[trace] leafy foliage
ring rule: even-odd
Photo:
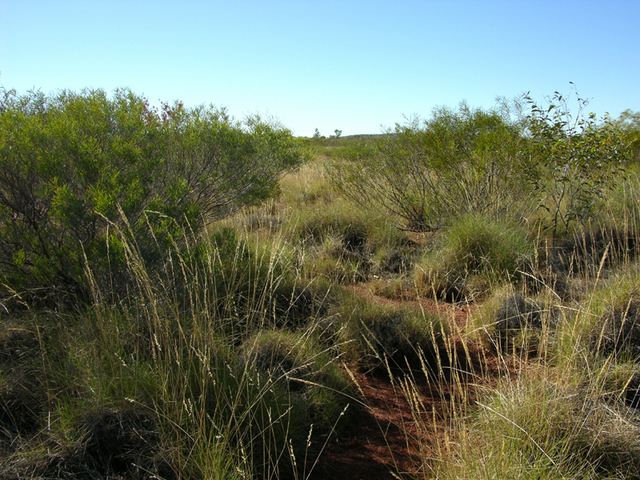
[[[242,205],[259,201],[275,193],[277,180],[283,172],[298,165],[304,158],[288,130],[253,116],[241,123],[232,119],[225,110],[212,107],[185,108],[182,103],[164,104],[160,110],[150,107],[146,99],[127,90],[117,90],[110,99],[103,90],[86,90],[79,93],[65,91],[53,96],[32,92],[22,96],[13,91],[4,91],[0,104],[0,281],[14,292],[44,288],[44,292],[86,293],[83,270],[87,264],[99,279],[101,272],[117,270],[123,259],[122,243],[108,233],[110,225],[120,225],[136,239],[136,245],[148,262],[160,262],[150,252],[179,240],[183,226],[197,232],[208,221],[224,217]]]
[[[556,92],[547,107],[541,107],[526,94],[522,99],[531,107],[528,115],[512,111],[506,103],[492,110],[473,109],[463,103],[457,110],[442,108],[435,110],[431,118],[424,121],[415,118],[371,142],[358,142],[343,155],[345,161],[332,166],[331,171],[334,182],[343,193],[359,203],[379,205],[404,220],[408,229],[418,231],[435,231],[454,217],[470,213],[501,217],[527,216],[535,211],[534,201],[551,215],[549,223],[554,235],[568,229],[572,221],[586,221],[605,190],[615,185],[623,166],[632,158],[629,144],[633,139],[635,117],[630,112],[617,123],[606,117],[599,121],[594,114],[583,115],[587,101],[577,96],[578,111],[572,114],[567,98]]]
[[[593,210],[596,201],[602,197],[605,190],[615,185],[623,166],[630,157],[628,145],[620,129],[606,116],[600,123],[592,112],[585,119],[584,112],[588,102],[577,95],[578,110],[575,114],[571,112],[567,98],[556,92],[546,107],[538,106],[528,94],[525,98],[529,103],[531,111],[527,118],[527,128],[531,137],[532,155],[537,172],[532,176],[533,182],[539,194],[542,206],[552,215],[551,224],[554,236],[558,233],[560,228],[567,230],[571,222],[587,220]]]
[[[632,151],[632,157],[635,162],[640,161],[640,112],[633,112],[630,108],[621,113],[620,117],[615,123],[622,131],[627,141],[630,142],[630,147]]]

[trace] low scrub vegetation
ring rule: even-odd
[[[482,293],[490,288],[492,284],[508,281],[516,283],[530,270],[533,263],[535,247],[522,226],[475,216],[464,216],[453,220],[451,224],[434,243],[433,248],[425,253],[422,259],[416,263],[416,286],[422,292],[453,301],[461,301]]]
[[[107,95],[103,91],[64,92],[51,96],[3,91],[0,106],[0,478],[315,479],[330,447],[358,441],[358,426],[371,417],[371,384],[394,390],[404,409],[404,444],[420,457],[412,471],[383,466],[402,478],[561,478],[584,479],[640,478],[640,279],[637,266],[640,210],[637,156],[638,115],[627,111],[619,120],[583,115],[587,104],[578,97],[579,112],[570,112],[565,97],[557,93],[543,106],[523,97],[519,109],[500,104],[495,109],[443,108],[378,136],[295,139],[285,127],[253,117],[237,122],[223,109],[167,104],[157,110],[129,90]]]

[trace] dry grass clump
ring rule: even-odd
[[[42,376],[42,352],[36,331],[16,323],[8,321],[0,324],[0,365],[2,369],[2,375],[0,379],[0,420],[1,430],[4,434],[34,431],[38,426],[38,417],[46,400],[42,398],[43,387],[38,385],[37,378]]]
[[[134,244],[122,242],[133,282],[127,299],[112,305],[96,290],[94,304],[64,321],[29,323],[26,317],[0,332],[1,422],[4,455],[1,478],[47,477],[122,478],[175,478],[180,475],[201,478],[295,477],[311,467],[321,449],[318,435],[329,435],[346,407],[348,385],[335,366],[334,350],[318,351],[310,329],[327,312],[330,286],[293,280],[294,263],[287,246],[270,241],[270,249],[244,234],[221,228],[206,239],[188,239],[186,247],[158,254],[165,267],[148,271]],[[300,363],[299,377],[286,388],[280,378],[260,372],[261,355],[240,357],[248,351],[237,346],[253,341],[271,356],[275,364],[286,365],[292,354]],[[268,341],[258,333],[274,326],[286,328]]]
[[[553,343],[555,330],[562,318],[557,308],[553,306],[552,299],[544,295],[531,296],[526,294],[524,287],[520,292],[510,283],[501,288],[497,288],[484,302],[475,316],[475,322],[479,328],[485,343],[490,347],[504,354],[514,353],[520,355],[537,355],[548,351],[551,343]]]
[[[397,372],[404,371],[422,371],[425,367],[431,376],[439,376],[450,365],[445,348],[445,338],[448,328],[446,320],[437,314],[425,312],[416,307],[385,305],[374,303],[364,298],[352,294],[350,298],[345,298],[340,308],[341,320],[344,327],[341,337],[348,355],[362,370],[377,373],[385,373],[390,369]]]
[[[351,384],[337,366],[335,358],[329,350],[321,350],[313,337],[307,332],[294,333],[281,330],[261,330],[243,343],[238,351],[235,370],[237,376],[247,379],[246,389],[243,394],[246,412],[239,416],[240,422],[236,428],[239,445],[250,440],[254,457],[252,461],[257,471],[272,471],[279,478],[298,478],[308,471],[320,452],[319,435],[339,435],[349,417],[342,419],[336,432],[336,424],[353,401]]]
[[[604,389],[609,397],[624,401],[626,405],[633,409],[636,409],[640,415],[640,366],[635,362],[615,362],[609,366],[604,383]]]
[[[332,306],[336,300],[336,294],[331,283],[322,278],[307,283],[296,279],[289,278],[277,286],[273,296],[274,313],[273,314],[275,327],[287,329],[292,331],[309,329],[328,315]]]
[[[440,478],[566,478],[585,479],[640,478],[640,418],[638,414],[638,386],[640,382],[635,344],[638,276],[628,257],[607,263],[606,256],[612,248],[610,244],[592,256],[589,262],[598,262],[597,269],[584,263],[578,268],[563,271],[568,285],[582,284],[582,288],[565,297],[560,297],[552,287],[528,292],[526,283],[516,287],[510,284],[495,290],[478,311],[476,318],[487,341],[495,347],[507,373],[496,387],[490,387],[479,400],[473,416],[453,424],[457,441],[446,454]]]
[[[459,218],[444,232],[442,237],[433,250],[428,251],[416,267],[416,284],[418,289],[425,294],[453,302],[462,301],[483,293],[492,285],[509,281],[519,281],[522,271],[530,271],[534,255],[534,245],[529,239],[526,231],[518,225],[491,220],[473,215]]]
[[[337,200],[329,206],[323,205],[300,209],[291,216],[286,230],[289,241],[301,246],[302,275],[309,279],[323,277],[332,282],[342,284],[352,284],[364,281],[373,276],[400,269],[404,260],[405,266],[410,262],[408,258],[409,244],[406,233],[398,230],[390,221],[379,216],[370,216],[354,205],[342,200]]]
[[[574,304],[579,306],[571,326],[566,332],[563,355],[570,357],[574,348],[589,352],[588,360],[597,362],[606,361],[617,363],[636,362],[640,359],[640,322],[639,318],[640,296],[638,288],[640,278],[636,264],[626,263],[610,271],[603,267],[595,279],[582,280],[589,288]]]
[[[594,331],[593,348],[600,354],[606,357],[612,356],[615,360],[626,360],[640,363],[640,296],[635,292],[627,298],[625,303],[610,306],[595,327]]]
[[[613,478],[640,478],[640,425],[635,417],[629,415],[619,403],[603,400],[598,391],[591,389],[570,372],[539,367],[521,372],[517,379],[504,381],[493,393],[479,402],[476,416],[465,423],[465,431],[461,433],[460,443],[451,448],[460,455],[458,464],[444,464],[439,478],[510,478],[533,479],[571,478],[580,479]]]
[[[167,461],[168,454],[161,443],[161,431],[154,413],[142,410],[130,405],[118,409],[106,407],[94,408],[81,415],[81,419],[71,433],[73,442],[63,449],[58,448],[58,452],[48,456],[47,461],[40,465],[40,471],[34,472],[43,477],[72,478],[128,478],[134,480],[150,480],[154,478],[162,478],[166,480],[178,479],[179,475]]]
[[[98,332],[88,333],[95,316],[87,311],[85,319],[71,316],[60,317],[52,313],[37,317],[24,316],[4,323],[0,339],[2,390],[0,394],[0,432],[3,459],[0,475],[4,478],[118,478],[149,479],[157,475],[167,479],[177,478],[166,459],[168,454],[161,443],[161,430],[156,413],[146,407],[138,408],[125,401],[115,392],[127,384],[132,398],[136,396],[134,392],[146,388],[136,382],[122,365],[133,357],[124,355],[131,352],[124,335],[118,339],[115,332],[111,330],[112,344],[101,343]],[[121,365],[119,369],[105,359],[111,356]],[[123,408],[108,406],[116,397]],[[104,351],[116,345],[116,350]]]
[[[32,442],[37,440],[43,429],[47,428],[52,411],[56,408],[58,395],[82,395],[81,383],[75,376],[79,373],[71,361],[68,348],[73,329],[72,317],[62,317],[52,312],[23,312],[22,315],[2,318],[0,325],[0,451],[6,454],[18,454]],[[67,326],[68,330],[63,330],[63,326]]]
[[[331,184],[329,179],[326,174],[326,170],[325,165],[326,159],[320,156],[315,159],[315,160],[308,162],[297,170],[289,173],[280,180],[281,191],[281,195],[280,199],[287,207],[295,209],[316,204],[331,204],[337,197],[337,193]]]
[[[577,232],[562,241],[553,250],[549,260],[549,266],[553,272],[561,274],[583,274],[588,273],[594,276],[602,266],[609,268],[627,262],[631,262],[636,258],[638,251],[637,239],[635,233],[624,229],[602,226],[596,229]]]
[[[335,357],[326,349],[321,349],[316,340],[309,332],[292,333],[280,330],[263,330],[258,332],[241,346],[238,359],[242,368],[257,372],[259,376],[265,377],[268,382],[279,383],[291,394],[305,401],[301,407],[305,409],[307,419],[312,416],[311,422],[321,429],[330,425],[344,408],[352,392],[345,376],[337,367]]]

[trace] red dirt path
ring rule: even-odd
[[[386,480],[430,477],[430,462],[437,461],[431,450],[444,443],[445,418],[444,411],[448,408],[452,385],[440,380],[437,385],[428,382],[424,377],[416,376],[411,383],[417,388],[423,418],[416,420],[401,388],[401,379],[390,379],[353,372],[354,379],[364,397],[365,405],[353,429],[351,438],[340,443],[336,439],[326,446],[318,463],[307,478],[311,480],[374,479]],[[493,372],[496,376],[499,369],[495,355],[475,343],[466,345],[466,355],[461,334],[469,324],[468,319],[474,307],[466,305],[458,306],[420,299],[419,304],[427,311],[438,311],[456,325],[452,338],[456,349],[462,356],[468,358],[469,369],[484,373],[483,377],[490,380]],[[374,296],[366,286],[353,287],[359,294],[372,297],[372,300],[388,303],[399,303],[399,301]],[[476,399],[478,384],[466,385],[467,403]],[[409,300],[411,304],[419,300]]]

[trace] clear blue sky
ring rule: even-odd
[[[324,136],[339,128],[344,134],[378,133],[411,115],[429,116],[434,106],[456,106],[463,100],[476,107],[493,107],[496,96],[514,97],[528,91],[539,100],[557,90],[569,94],[571,81],[599,116],[607,112],[616,118],[624,109],[640,110],[640,0],[500,0],[435,1],[401,0],[262,0],[193,1],[109,0],[0,0],[0,85],[24,93],[32,87],[50,93],[63,89],[101,88],[109,91],[126,86],[153,102],[183,100],[188,107],[206,103],[225,107],[237,118],[256,113],[277,118],[297,135],[311,136],[317,127]]]

